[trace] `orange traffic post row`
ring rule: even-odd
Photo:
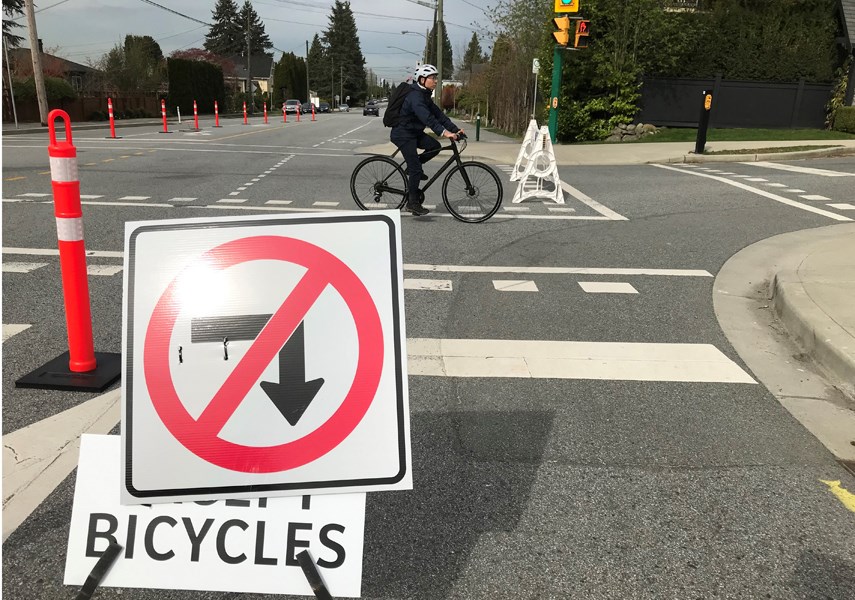
[[[215,122],[215,123],[214,127],[217,128],[221,127],[219,123],[218,108],[218,104],[216,100],[214,102]]]

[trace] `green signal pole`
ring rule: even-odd
[[[549,118],[548,127],[551,139],[554,144],[557,140],[558,98],[560,93],[562,69],[562,53],[559,47],[555,46],[553,50],[553,68]]]

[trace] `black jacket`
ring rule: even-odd
[[[445,130],[455,133],[460,130],[440,109],[431,99],[431,91],[420,87],[416,82],[411,85],[412,90],[406,96],[400,110],[398,125],[391,130],[393,135],[406,134],[410,133],[415,134],[423,132],[427,126],[439,136]]]

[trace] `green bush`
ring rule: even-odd
[[[68,99],[75,99],[77,95],[71,84],[61,78],[45,77],[44,82],[48,101],[56,102]],[[36,98],[35,85],[33,77],[15,84],[14,92],[17,99],[27,100]]]
[[[835,115],[833,129],[836,131],[846,132],[855,134],[855,106],[849,107],[839,107],[837,110]]]
[[[213,113],[213,104],[216,99],[220,105],[224,104],[225,92],[222,68],[209,62],[169,58],[167,62],[167,68],[169,87],[169,93],[167,99],[167,105],[172,112],[176,106],[181,108],[182,114],[193,115],[193,100],[197,102],[199,114],[208,114]]]

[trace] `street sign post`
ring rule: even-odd
[[[554,13],[574,13],[579,12],[580,8],[580,0],[554,0]]]
[[[390,211],[328,215],[198,219],[129,223],[126,227],[125,353],[122,425],[124,472],[121,501],[130,504],[186,500],[408,489],[412,487],[403,309],[403,285],[399,213]]]

